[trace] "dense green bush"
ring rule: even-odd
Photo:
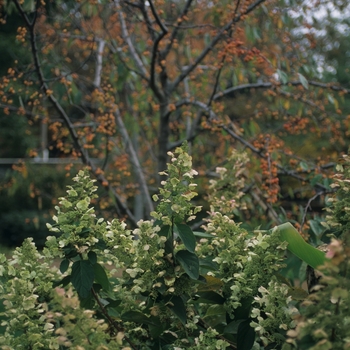
[[[196,194],[192,180],[196,173],[192,168],[192,161],[184,146],[169,154],[171,159],[159,192],[153,199],[159,203],[157,208],[152,214],[153,221],[139,221],[137,229],[131,231],[119,220],[106,221],[97,217],[91,203],[97,189],[86,171],[80,171],[74,179],[74,186],[68,186],[67,196],[61,199],[52,225],[47,226],[56,235],[48,237],[44,250],[40,254],[29,238],[14,253],[11,259],[0,256],[1,294],[5,308],[3,325],[6,329],[0,339],[1,349],[101,349],[288,349],[294,347],[302,349],[344,349],[350,347],[349,312],[348,246],[339,240],[332,240],[326,260],[323,253],[306,244],[288,223],[267,231],[248,232],[233,220],[233,214],[241,199],[241,182],[228,194],[221,193],[216,186],[230,178],[235,179],[244,166],[244,157],[234,153],[225,169],[219,168],[220,180],[212,184],[211,211],[203,232],[193,232],[189,225],[201,208],[192,206],[191,200]],[[287,245],[289,250],[323,272],[317,292],[310,295],[292,285],[281,273],[284,264]],[[337,211],[330,209],[328,223],[340,229]],[[345,194],[348,179],[339,179],[337,183]],[[346,196],[334,197],[336,209]],[[52,266],[58,257],[61,261],[59,268]]]

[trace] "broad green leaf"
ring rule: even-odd
[[[224,305],[219,305],[215,304],[217,305],[211,305],[207,310],[206,315],[202,318],[204,319],[206,323],[213,327],[217,326],[218,324],[225,323],[226,321],[226,309]]]
[[[54,288],[62,285],[64,287],[68,285],[71,281],[71,275],[67,275],[69,276],[66,276],[62,279],[59,281],[55,281],[53,284],[53,286]]]
[[[211,304],[224,304],[225,300],[221,295],[213,291],[207,291],[205,292],[198,292],[197,294],[199,297],[199,299],[195,301],[197,302]]]
[[[217,237],[213,235],[206,232],[194,231],[193,230],[193,234],[197,237],[202,238],[214,238]]]
[[[326,259],[325,257],[325,253],[313,247],[305,241],[295,228],[288,222],[283,224],[282,224],[277,227],[279,231],[280,235],[280,239],[283,243],[284,241],[288,242],[288,250],[306,263],[312,267],[316,269],[318,266],[323,265]]]
[[[110,290],[110,283],[105,270],[100,264],[97,263],[93,265],[93,269],[95,277],[95,282],[101,285],[103,290],[107,291]]]
[[[219,279],[215,277],[208,275],[206,275],[205,278],[207,283],[203,285],[199,285],[198,288],[199,291],[202,292],[219,290],[223,285],[223,282]]]
[[[66,272],[69,266],[70,261],[67,259],[66,259],[62,260],[62,261],[59,268],[61,273],[62,273],[62,274]]]
[[[199,261],[197,255],[186,250],[181,250],[176,253],[176,258],[179,263],[183,268],[190,278],[196,280],[199,278]]]
[[[179,319],[183,325],[186,325],[187,319],[186,307],[181,297],[179,296],[172,296],[169,300],[166,305]]]
[[[212,257],[207,257],[205,258],[200,258],[199,261],[200,267],[205,269],[213,271],[218,269],[218,264],[216,262],[212,261]]]
[[[74,262],[72,268],[71,281],[78,293],[81,298],[88,298],[94,279],[94,272],[93,267],[90,262],[91,261],[85,260],[81,260]]]
[[[319,237],[320,236],[324,233],[326,229],[321,223],[319,220],[310,220],[309,222],[312,230],[315,234],[315,235]]]
[[[232,334],[236,334],[238,333],[238,329],[239,325],[245,320],[239,319],[241,320],[235,320],[231,322],[225,327],[224,332],[225,333]]]
[[[138,311],[128,311],[122,315],[121,318],[124,321],[135,322],[135,323],[152,325],[154,326],[158,326],[160,325],[159,320],[155,317],[149,317],[146,315]]]
[[[97,262],[97,256],[95,252],[91,251],[88,254],[88,258],[92,265],[96,264]]]
[[[237,349],[242,350],[251,350],[253,346],[255,339],[255,333],[254,329],[250,326],[251,320],[252,319],[248,319],[241,322],[238,327],[237,340]]]
[[[303,87],[307,90],[308,90],[309,86],[309,84],[307,80],[302,74],[298,73],[300,81]]]
[[[194,234],[189,226],[184,224],[178,224],[176,225],[175,226],[175,231],[178,235],[182,241],[188,251],[194,253],[196,244],[196,239],[194,235]]]
[[[288,82],[288,78],[287,74],[279,69],[277,69],[277,73],[280,81],[281,81],[282,84],[286,84]]]
[[[88,296],[84,298],[80,297],[79,299],[80,303],[80,307],[86,309],[93,309],[95,304],[95,299],[94,299],[92,294],[91,291],[90,291]]]

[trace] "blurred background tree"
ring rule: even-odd
[[[218,179],[215,168],[224,166],[233,149],[248,153],[249,161],[241,176],[245,182],[242,210],[235,210],[236,220],[251,228],[261,225],[265,228],[289,219],[302,228],[303,235],[316,243],[324,232],[320,224],[327,195],[332,192],[329,181],[338,157],[347,151],[349,145],[350,115],[348,73],[349,49],[349,16],[342,15],[350,11],[347,2],[263,1],[195,1],[127,0],[103,1],[11,1],[1,1],[0,56],[0,129],[1,187],[0,238],[5,245],[18,245],[26,235],[34,235],[40,244],[47,233],[44,224],[70,177],[82,166],[88,166],[101,185],[98,202],[100,212],[106,217],[119,216],[134,224],[141,218],[148,218],[153,206],[151,195],[156,192],[161,179],[158,173],[166,168],[167,153],[187,139],[198,174],[199,203],[205,198],[210,179]]]

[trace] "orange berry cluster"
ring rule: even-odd
[[[308,118],[296,117],[289,117],[290,120],[283,125],[284,129],[290,134],[299,134],[306,129],[307,125],[309,124],[309,120]]]
[[[279,190],[280,192],[278,173],[277,161],[273,157],[276,150],[280,148],[283,144],[283,142],[268,134],[266,135],[261,134],[253,143],[254,147],[262,151],[263,157],[260,161],[260,165],[262,180],[261,188],[265,194],[266,201],[269,203],[276,203],[278,198]]]

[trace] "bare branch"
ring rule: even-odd
[[[275,88],[281,86],[298,86],[303,85],[301,81],[290,81],[285,83],[279,82],[264,82],[260,83],[244,84],[237,86],[232,87],[225,90],[214,95],[213,100],[216,101],[232,93],[248,89],[266,89]],[[350,89],[346,89],[340,86],[324,83],[313,81],[308,81],[308,84],[311,86],[319,87],[336,91],[343,92],[348,94],[350,93]]]
[[[157,13],[154,7],[152,0],[148,0],[152,13],[157,23],[161,29],[164,34],[168,33],[168,31],[167,27],[163,23]]]
[[[94,81],[94,86],[99,89],[101,82],[102,67],[103,61],[103,53],[105,45],[105,40],[101,39],[99,39],[98,42],[96,62],[95,76]]]
[[[157,24],[158,24],[162,31],[155,40],[153,44],[152,53],[151,65],[150,80],[150,86],[153,91],[160,101],[163,100],[163,95],[159,89],[155,82],[155,70],[156,62],[158,54],[158,46],[160,42],[168,32],[168,30],[159,17],[154,7],[153,2],[149,0],[150,7]],[[165,68],[162,64],[161,67],[163,71],[162,73],[164,76],[165,72]]]
[[[181,28],[182,24],[182,19],[187,13],[193,1],[194,0],[187,0],[187,1],[180,15],[177,20],[177,24],[171,34],[169,42],[165,49],[161,52],[161,55],[162,59],[166,59],[165,58],[168,54],[170,51],[173,44],[175,38],[177,37],[178,31]]]
[[[142,193],[143,193],[145,201],[147,208],[147,213],[151,213],[154,209],[153,204],[148,188],[147,184],[139,159],[135,150],[132,143],[119,110],[117,106],[114,113],[116,121],[125,143],[129,154],[131,158],[131,161],[135,169],[135,174],[138,178]]]
[[[300,232],[301,232],[305,223],[307,212],[310,207],[311,210],[311,204],[315,199],[321,195],[327,193],[324,191],[319,191],[321,192],[317,192],[314,196],[310,198],[306,206],[305,207],[301,223],[300,228]]]
[[[140,57],[137,52],[136,48],[133,44],[128,32],[123,12],[120,7],[120,0],[114,0],[115,6],[119,7],[118,12],[120,24],[121,24],[122,36],[124,40],[127,44],[129,48],[130,53],[135,63],[145,79],[147,79],[148,73]]]

